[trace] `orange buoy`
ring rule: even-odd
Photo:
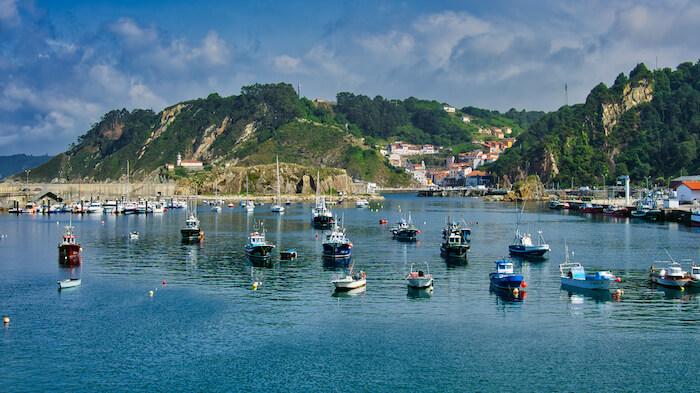
[[[522,281],[521,286],[523,288],[527,288],[527,283],[524,281]]]

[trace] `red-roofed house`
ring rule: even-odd
[[[696,181],[686,180],[676,187],[677,198],[681,202],[691,202],[696,200],[700,200],[700,181]]]

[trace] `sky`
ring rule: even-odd
[[[464,1],[266,1],[102,1],[40,1],[0,0],[0,154],[55,154],[63,151],[109,110],[120,108],[150,108],[156,111],[183,100],[204,97],[215,91],[222,95],[240,94],[240,87],[253,83],[288,82],[299,86],[303,97],[331,99],[340,91],[390,98],[416,97],[441,101],[460,107],[469,105],[505,111],[511,108],[552,111],[565,104],[564,85],[568,85],[568,103],[583,102],[588,92],[600,81],[610,85],[621,71],[627,73],[640,61],[651,67],[671,67],[700,58],[700,2],[679,0],[635,1],[530,1],[524,0]]]

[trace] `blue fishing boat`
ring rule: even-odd
[[[255,231],[250,234],[248,238],[248,242],[245,247],[245,253],[248,258],[256,260],[263,260],[271,258],[271,253],[275,246],[274,244],[268,242],[266,239],[264,228],[259,231]]]
[[[493,288],[512,291],[518,289],[524,286],[523,276],[519,274],[514,274],[513,263],[505,259],[495,261],[496,271],[489,274],[490,284]]]
[[[353,246],[351,242],[346,236],[344,227],[341,226],[334,222],[332,230],[327,235],[322,245],[323,247],[323,258],[330,258],[339,259],[342,258],[350,258]]]

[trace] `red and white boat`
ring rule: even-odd
[[[691,221],[690,219],[691,226],[698,227],[700,227],[700,210],[698,209],[693,209],[691,212]]]
[[[74,232],[74,227],[71,225],[67,225],[65,229],[62,242],[58,245],[59,255],[59,262],[66,264],[76,264],[80,263],[80,254],[82,250],[81,246],[77,243],[76,238]]]

